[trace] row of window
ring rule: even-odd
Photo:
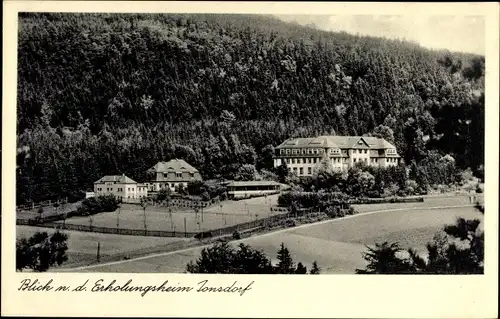
[[[293,154],[291,155],[306,154],[320,154],[324,153],[324,149],[280,149],[280,154],[282,155],[286,155]],[[354,154],[368,154],[368,149],[353,149],[352,152]],[[338,154],[340,153],[340,149],[330,149],[330,153],[334,154]],[[396,150],[394,149],[387,149],[387,153],[390,154],[396,154]],[[347,154],[346,150],[341,151],[343,154]]]
[[[368,153],[368,149],[354,149],[352,152],[352,154],[357,154],[355,153],[364,154],[362,153],[366,154]]]
[[[303,148],[301,149],[280,149],[280,153],[281,155],[288,154],[296,155],[297,154],[321,154],[325,151],[323,149],[313,148]]]
[[[175,173],[177,179],[178,178],[182,178],[182,173]],[[189,172],[189,176],[192,178],[194,178],[195,173]],[[167,176],[169,174],[167,173],[160,173],[158,174],[163,174],[163,176]]]
[[[137,187],[137,191],[142,192],[140,191],[145,191],[148,189],[145,187]],[[132,192],[135,190],[133,187],[129,187],[128,189],[127,187],[127,191]],[[118,192],[122,192],[125,190],[122,188],[117,188],[116,191]],[[106,191],[111,192],[109,191],[113,191],[113,188],[106,188]],[[97,191],[103,191],[103,188],[97,188]]]
[[[317,163],[321,161],[321,159],[317,158],[287,158],[283,160],[288,164],[313,164]],[[345,158],[333,158],[331,163],[347,163],[349,159]],[[363,161],[367,163],[368,162],[368,158],[353,158],[353,162],[359,162]],[[371,158],[371,163],[378,163],[378,158]],[[390,162],[397,162],[397,159],[393,158],[388,158],[387,161]]]
[[[283,160],[285,160],[287,164],[300,164],[304,163],[304,164],[308,163],[310,164],[319,162],[321,160],[318,158],[287,158]]]
[[[293,158],[291,159],[289,158],[284,160],[288,164],[311,164],[318,163],[320,160],[316,158],[296,158],[298,159]],[[348,160],[345,158],[334,158],[333,160],[332,158],[332,163],[347,163]],[[368,158],[353,158],[353,163],[359,162],[363,162],[368,163]],[[395,158],[389,158],[388,157],[387,162],[392,163],[397,163],[397,159]],[[378,163],[378,158],[371,158],[370,161],[372,163]]]

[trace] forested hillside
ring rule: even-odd
[[[484,56],[432,51],[404,42],[321,31],[283,22],[272,17],[227,15],[47,14],[24,13],[19,16],[17,134],[18,149],[17,190],[18,202],[67,196],[75,191],[92,188],[93,182],[105,174],[123,173],[139,181],[143,179],[145,171],[159,161],[176,157],[183,158],[199,169],[205,178],[221,176],[231,177],[242,164],[255,164],[259,169],[272,167],[272,147],[291,137],[331,134],[351,135],[380,134],[393,141],[407,162],[424,160],[431,149],[451,155],[459,167],[477,170],[484,161]]]

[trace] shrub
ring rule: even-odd
[[[232,238],[236,240],[241,239],[241,235],[239,231],[235,230],[232,235]]]
[[[103,212],[111,212],[117,209],[119,204],[119,200],[113,195],[104,195],[106,196],[101,196],[88,198],[84,199],[81,204],[77,208],[77,214],[81,216],[86,216],[95,214]]]
[[[355,211],[354,207],[350,206],[347,211],[348,214],[351,215],[355,214],[356,213],[356,209]]]
[[[289,219],[285,220],[285,226],[288,227],[295,227],[296,225],[296,221],[292,219]]]
[[[210,198],[210,194],[206,191],[202,193],[201,196],[202,200],[204,201],[208,201],[212,198]]]
[[[339,193],[317,192],[314,193],[310,192],[305,193],[301,192],[288,192],[279,196],[278,201],[278,205],[284,207],[291,207],[292,203],[296,203],[298,207],[307,208],[311,208],[315,209],[324,210],[329,206],[334,205],[336,206],[347,207],[349,206],[349,197],[343,193]]]

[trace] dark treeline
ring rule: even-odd
[[[322,31],[283,22],[268,16],[139,14],[60,14],[22,13],[19,20],[17,134],[18,151],[17,188],[17,203],[69,195],[76,191],[92,187],[92,183],[103,175],[124,173],[139,181],[143,179],[146,170],[158,161],[174,157],[183,158],[199,169],[205,178],[232,177],[244,163],[254,165],[259,169],[271,169],[273,148],[287,138],[323,134],[359,135],[379,134],[394,142],[407,163],[424,161],[431,149],[452,156],[458,167],[478,170],[484,161],[484,56],[427,50],[412,43]]]

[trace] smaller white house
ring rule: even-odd
[[[124,202],[139,202],[141,198],[147,198],[147,186],[143,184],[136,182],[123,174],[121,175],[108,175],[103,177],[94,183],[94,190],[95,196],[106,195],[112,194]]]
[[[86,198],[90,198],[95,197],[95,192],[86,192]]]

